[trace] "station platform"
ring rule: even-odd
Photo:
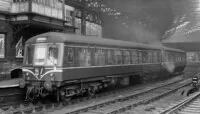
[[[0,106],[2,106],[14,103],[21,101],[23,101],[25,97],[25,90],[24,88],[20,88],[19,85],[19,80],[22,78],[15,78],[17,79],[13,79],[0,81]]]
[[[17,79],[13,79],[0,81],[0,88],[6,88],[15,87],[19,87],[19,80],[22,78],[15,78]]]

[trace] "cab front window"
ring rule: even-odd
[[[33,63],[34,53],[34,47],[30,45],[28,46],[26,46],[26,55],[24,61],[25,59],[25,64],[30,65],[34,64]]]
[[[24,62],[27,65],[40,65],[38,66],[42,65],[51,66],[58,65],[59,61],[58,62],[59,54],[59,46],[54,44],[47,44],[43,43],[45,44],[35,44],[27,45],[26,48],[26,56]]]
[[[34,61],[35,65],[45,65],[46,51],[46,46],[44,46],[36,45],[35,48],[35,57]]]

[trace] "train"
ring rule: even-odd
[[[120,85],[124,86],[136,83],[139,81],[146,82],[155,79],[160,79],[175,73],[180,73],[184,70],[186,63],[186,52],[181,50],[162,46],[163,45],[156,45],[125,41],[103,38],[99,38],[91,36],[83,36],[58,32],[48,32],[33,37],[27,40],[25,44],[25,53],[21,70],[22,78],[19,82],[19,86],[22,88],[26,88],[26,99],[30,99],[32,100],[37,98],[46,96],[50,94],[54,95],[57,101],[69,99],[74,96],[86,93],[90,95],[94,95],[98,91],[109,86],[116,85]]]

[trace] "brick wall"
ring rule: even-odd
[[[14,58],[13,57],[13,51],[12,47],[13,35],[12,27],[9,22],[2,20],[0,20],[0,33],[6,34],[5,35],[5,58],[1,58],[0,61],[0,80],[10,79],[8,78],[10,78],[9,73],[9,71],[12,67],[12,62]]]

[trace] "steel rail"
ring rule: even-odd
[[[183,101],[180,102],[175,105],[174,105],[160,113],[161,114],[171,114],[181,112],[181,110],[182,110],[188,106],[186,105],[188,105],[198,98],[200,97],[200,92],[198,92],[188,98],[183,100]],[[194,110],[195,112],[195,109]]]
[[[123,112],[139,105],[140,105],[152,102],[161,98],[168,95],[169,94],[174,92],[186,86],[191,85],[191,82],[189,82],[185,84],[179,86],[174,89],[170,90],[168,90],[169,88],[164,88],[167,86],[172,86],[171,88],[175,87],[174,86],[174,84],[176,85],[176,83],[174,83],[173,84],[173,86],[171,84],[167,84],[167,85],[152,89],[151,90],[142,92],[137,94],[125,96],[125,97],[114,99],[116,100],[112,100],[105,102],[101,103],[91,106],[76,110],[72,111],[66,112],[66,114],[76,114],[86,112],[86,113],[92,111],[90,112],[94,112],[91,110],[95,110],[99,108],[101,108],[105,109],[100,112],[100,113],[109,114],[114,114]],[[164,89],[164,91],[166,90],[166,92],[161,92],[157,89]],[[139,98],[136,97],[142,97],[140,99],[138,102],[137,99]],[[110,108],[111,107],[116,107],[113,109],[107,109]],[[154,97],[148,97],[152,95]],[[105,108],[104,108],[105,106],[108,107],[109,108]],[[154,96],[155,92],[157,94]],[[109,111],[103,111],[106,110],[106,109]],[[143,97],[140,96],[145,96]],[[135,101],[134,103],[134,99],[136,102]],[[129,102],[130,101],[132,102]],[[116,104],[118,105],[115,105]]]

